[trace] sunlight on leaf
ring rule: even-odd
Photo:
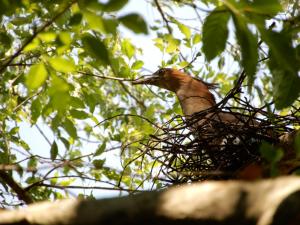
[[[49,62],[52,67],[56,70],[60,72],[66,73],[70,72],[74,72],[76,68],[74,62],[68,59],[66,59],[62,57],[55,57],[57,58],[53,58],[49,59]]]
[[[31,66],[29,73],[26,76],[26,84],[29,89],[36,89],[43,85],[46,80],[48,76],[48,73],[45,67],[44,63],[39,63],[39,64]]]

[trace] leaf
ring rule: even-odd
[[[114,35],[116,34],[117,28],[119,24],[117,20],[115,19],[103,19],[103,23],[104,29],[106,33],[110,33]]]
[[[48,76],[48,73],[45,67],[44,63],[39,63],[39,64],[31,66],[31,67],[28,74],[27,74],[25,83],[28,88],[31,89],[36,89],[43,85],[46,80]]]
[[[75,108],[85,108],[85,106],[84,102],[81,98],[77,97],[71,96],[70,101],[70,106],[74,107]]]
[[[86,112],[79,110],[74,109],[70,110],[70,112],[71,116],[77,119],[82,119],[80,120],[88,118],[89,116]]]
[[[277,32],[269,30],[267,30],[264,28],[260,28],[260,32],[262,36],[263,41],[265,41],[269,47],[271,51],[271,55],[282,68],[283,69],[289,71],[293,73],[297,73],[299,69],[300,65],[299,61],[297,59],[296,54],[296,50],[293,46],[291,35],[287,32],[283,31],[281,32]]]
[[[50,153],[50,157],[53,162],[56,158],[58,154],[58,147],[55,141],[54,140],[51,146]]]
[[[51,85],[48,89],[48,93],[51,99],[50,102],[52,107],[62,113],[68,108],[70,107],[69,103],[71,99],[69,91],[70,91],[71,87],[65,80],[61,78],[56,76],[52,76],[51,83]]]
[[[55,41],[57,35],[55,34],[57,33],[51,32],[42,32],[44,33],[40,33],[38,36],[38,37],[40,40],[45,42],[46,43],[52,42]]]
[[[177,21],[174,21],[176,24],[179,30],[184,34],[187,39],[190,39],[191,35],[191,33],[190,28],[183,24]]]
[[[230,13],[228,11],[224,11],[224,8],[218,7],[207,16],[204,23],[203,28],[203,45],[202,49],[208,61],[212,60],[214,58],[219,54],[224,51],[226,44],[226,43],[228,36],[228,26],[227,28],[228,21],[230,17]]]
[[[143,18],[143,17],[138,14],[132,13],[133,14],[128,14],[124,16],[118,18],[121,23],[129,29],[138,34],[141,33],[148,34],[148,30],[147,25]]]
[[[103,9],[104,11],[109,12],[117,11],[123,8],[128,2],[128,0],[109,0],[105,5],[104,3]]]
[[[1,31],[0,34],[0,41],[1,45],[2,45],[6,48],[8,49],[8,47],[9,49],[12,43],[11,36],[6,32]]]
[[[99,156],[100,155],[105,151],[106,147],[106,142],[104,141],[98,148],[95,153],[94,156]]]
[[[199,34],[195,34],[193,38],[193,44],[196,44],[200,42],[201,40],[201,36]]]
[[[36,158],[35,157],[31,157],[33,158],[30,158],[27,164],[27,168],[31,170],[36,170],[36,169],[38,162]]]
[[[275,101],[275,105],[276,109],[282,109],[289,106],[296,100],[299,95],[300,91],[300,78],[298,75],[298,71],[300,67],[300,63],[297,59],[297,52],[295,48],[293,48],[292,40],[290,34],[283,31],[281,32],[270,31],[263,28],[260,28],[261,35],[263,40],[267,43],[270,49],[269,54],[270,59],[268,63],[269,68],[272,73],[273,93],[273,97]]]
[[[270,144],[266,142],[263,142],[260,147],[260,152],[263,158],[265,158],[268,162],[273,163],[279,162],[282,158],[284,154],[282,150],[280,149],[276,149]]]
[[[40,115],[42,111],[42,105],[39,99],[40,98],[37,98],[32,102],[31,107],[31,119],[33,123],[35,123]]]
[[[287,107],[291,105],[299,95],[300,91],[300,79],[297,75],[297,74],[289,72],[288,70],[284,70],[280,63],[271,58],[269,62],[269,67],[272,73],[273,92],[273,96],[275,103],[276,110],[277,109],[282,109]]]
[[[96,169],[100,169],[103,168],[103,167],[105,160],[93,160],[93,162],[92,162],[94,166]]]
[[[236,35],[238,42],[241,47],[242,61],[241,63],[244,68],[245,72],[248,77],[248,82],[249,88],[251,88],[253,84],[255,76],[257,63],[258,63],[257,38],[250,31],[247,26],[247,24],[242,17],[239,17],[235,15],[233,17],[236,31]]]
[[[60,72],[66,73],[70,72],[74,72],[76,68],[74,62],[70,60],[66,59],[62,57],[55,57],[57,58],[53,58],[49,59],[49,62],[52,67],[56,70]]]
[[[134,47],[129,40],[130,39],[124,39],[121,45],[122,52],[130,59],[134,56],[135,52],[135,48]]]
[[[133,70],[139,70],[141,67],[142,69],[142,67],[144,64],[144,62],[140,60],[138,60],[134,62],[131,67]]]
[[[107,49],[103,42],[95,37],[89,34],[87,34],[82,37],[82,41],[84,49],[87,53],[89,53],[91,57],[94,57],[99,60],[105,65],[109,65],[109,57]]]
[[[63,124],[64,129],[65,129],[70,136],[74,139],[78,138],[77,137],[77,131],[72,121],[68,119],[65,119],[64,123]]]
[[[265,15],[272,16],[272,17],[276,15],[276,14],[282,10],[282,7],[278,0],[254,0],[253,3],[252,5],[251,3],[252,10],[250,10],[256,12],[254,13],[259,13]]]
[[[70,146],[70,144],[68,140],[62,137],[60,137],[61,142],[62,142],[67,150],[69,150]]]
[[[105,28],[104,26],[102,17],[101,17],[96,14],[89,11],[84,11],[84,17],[88,23],[89,27],[93,29],[94,30],[98,31],[102,33],[105,32]]]
[[[76,26],[80,24],[82,20],[83,15],[80,13],[76,13],[70,18],[69,25],[72,26]]]

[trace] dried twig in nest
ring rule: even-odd
[[[300,126],[299,109],[293,111],[289,116],[281,116],[276,114],[270,113],[265,110],[267,106],[260,108],[256,108],[252,106],[247,101],[234,97],[230,97],[231,102],[238,103],[239,107],[223,107],[222,112],[217,106],[198,113],[191,118],[186,118],[176,117],[164,125],[159,133],[151,136],[143,151],[157,162],[160,162],[160,167],[156,172],[158,179],[173,183],[182,183],[201,180],[214,179],[223,179],[234,178],[239,170],[254,162],[259,163],[264,163],[259,151],[259,147],[262,142],[267,142],[273,145],[278,145],[280,136],[284,133],[293,131],[293,126]],[[219,119],[220,114],[232,114],[236,119],[236,123],[227,123]]]

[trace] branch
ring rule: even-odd
[[[154,0],[155,5],[156,5],[159,12],[163,20],[166,24],[166,26],[168,30],[169,33],[172,34],[172,30],[169,24],[169,22],[165,16],[163,11],[158,1],[159,0]]]
[[[114,80],[121,81],[129,81],[131,82],[137,80],[135,79],[131,79],[121,78],[109,76],[99,75],[97,75],[90,73],[82,71],[78,71],[78,73],[88,76],[92,76],[104,79]]]
[[[5,183],[16,193],[19,199],[24,201],[27,204],[33,203],[33,201],[30,195],[16,182],[15,181],[12,177],[12,176],[7,173],[7,172],[0,170],[0,177],[3,181]],[[1,220],[0,218],[0,222],[1,224]]]
[[[300,177],[294,176],[253,182],[235,181],[214,181],[184,185],[170,188],[160,192],[155,191],[122,197],[98,200],[83,200],[73,199],[50,202],[39,203],[32,205],[25,209],[9,210],[0,212],[0,224],[29,224],[52,225],[56,224],[75,225],[99,225],[103,224],[120,225],[139,225],[137,224],[152,225],[160,224],[169,225],[210,225],[247,224],[274,225],[285,224],[287,225],[298,224],[300,216]]]

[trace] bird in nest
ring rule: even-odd
[[[255,119],[253,115],[244,115],[239,113],[227,112],[217,108],[217,104],[213,95],[210,90],[214,89],[218,86],[215,84],[206,82],[200,79],[193,77],[182,71],[170,68],[161,68],[152,74],[147,76],[144,76],[132,82],[133,84],[137,85],[139,84],[152,85],[163,88],[175,93],[181,106],[185,119],[193,118],[202,112],[209,111],[204,117],[202,116],[196,120],[192,120],[192,124],[190,123],[189,128],[194,131],[201,130],[200,135],[204,136],[208,133],[212,134],[220,132],[220,125],[221,123],[221,128],[233,126],[231,130],[235,128],[239,130],[233,135],[235,143],[231,140],[231,144],[236,145],[241,145],[241,139],[246,138],[240,135],[234,136],[244,128],[251,130],[253,127],[256,132],[260,130],[261,123]],[[211,140],[213,145],[223,145],[233,136],[230,134],[226,134],[221,137],[216,136],[215,140]],[[268,130],[262,135],[273,136],[272,131]],[[250,134],[250,140],[250,144],[253,140]],[[217,110],[210,111],[213,107]],[[241,151],[243,155],[245,151]],[[255,154],[259,154],[257,150]],[[279,139],[283,139],[280,136]]]

